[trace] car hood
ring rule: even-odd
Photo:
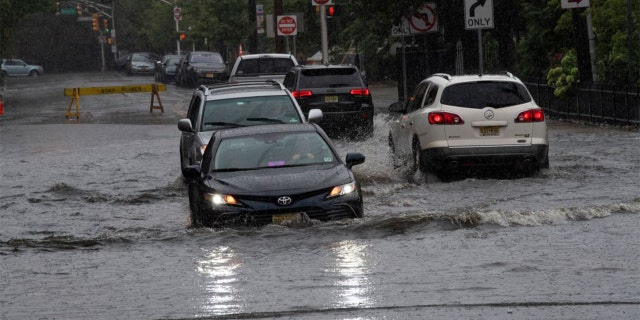
[[[207,181],[207,185],[218,192],[240,195],[271,195],[276,196],[288,193],[302,193],[311,191],[331,188],[331,187],[348,183],[353,180],[349,170],[342,164],[337,165],[333,164],[324,164],[320,165],[292,167],[271,168],[247,171],[235,172],[214,172],[211,179]]]

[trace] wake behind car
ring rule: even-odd
[[[229,83],[241,82],[272,79],[282,83],[288,71],[293,67],[299,65],[296,59],[293,55],[289,54],[263,53],[265,54],[250,54],[237,57],[229,77]]]
[[[186,54],[180,62],[176,72],[176,82],[181,86],[193,87],[203,84],[208,84],[226,82],[228,78],[228,66],[219,52],[199,51],[194,51]]]
[[[255,226],[274,224],[290,225],[315,220],[325,221],[350,218],[359,218],[363,216],[363,203],[360,185],[351,170],[352,166],[363,163],[366,157],[359,153],[347,153],[345,162],[341,161],[333,145],[322,129],[315,124],[281,124],[283,125],[255,126],[216,131],[206,149],[201,165],[194,165],[186,167],[186,175],[189,179],[189,196],[192,224],[196,226],[218,227],[237,224]]]
[[[367,138],[373,134],[373,126],[374,106],[370,92],[360,73],[358,68],[352,65],[306,65],[292,68],[287,74],[283,83],[292,93],[305,113],[309,110],[316,108],[323,111],[324,118],[321,126],[329,133],[346,134],[355,138]]]
[[[406,103],[398,102],[391,105],[388,110],[398,115],[390,124],[389,147],[395,164],[410,163],[414,170],[429,171],[444,177],[448,174],[469,169],[498,167],[520,171],[530,172],[549,167],[548,150],[548,135],[544,112],[535,102],[522,82],[508,72],[506,75],[479,75],[451,76],[447,74],[434,74],[418,84]]]
[[[181,132],[180,147],[181,168],[183,172],[186,166],[199,163],[205,148],[214,131],[236,127],[283,123],[292,123],[317,122],[322,119],[322,112],[318,110],[311,110],[306,118],[295,100],[288,91],[278,82],[272,81],[258,81],[235,84],[203,85],[194,91],[187,113],[187,118],[179,120],[178,127]]]

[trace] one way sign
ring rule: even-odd
[[[467,30],[474,29],[485,29],[494,28],[493,7],[492,0],[465,0],[465,27]]]

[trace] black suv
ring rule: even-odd
[[[178,127],[181,132],[180,147],[181,168],[183,172],[187,166],[199,163],[202,157],[205,148],[214,132],[223,129],[238,127],[284,123],[290,124],[295,123],[318,122],[322,120],[322,112],[318,110],[312,110],[305,116],[290,92],[283,87],[281,83],[271,80],[265,81],[256,81],[234,84],[202,85],[194,91],[187,112],[187,118],[179,120]]]
[[[202,84],[207,84],[225,82],[228,80],[228,66],[219,52],[195,51],[189,53],[182,58],[176,71],[176,82],[181,86],[186,86],[193,87]]]
[[[357,67],[350,65],[305,65],[293,67],[287,74],[283,83],[297,100],[303,111],[307,113],[312,109],[322,109],[324,120],[319,124],[329,133],[345,133],[352,137],[365,138],[371,136],[373,132],[373,124],[374,106],[370,92]]]

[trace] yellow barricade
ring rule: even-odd
[[[73,117],[79,118],[80,115],[79,96],[84,95],[120,94],[127,93],[136,93],[151,92],[150,112],[153,112],[153,109],[159,109],[163,114],[164,110],[159,95],[159,91],[166,91],[166,84],[142,84],[140,85],[110,86],[106,87],[96,87],[74,88],[64,88],[64,96],[70,96],[71,100],[68,106],[66,114],[66,118]],[[72,113],[71,108],[75,101],[76,111]],[[154,99],[157,97],[158,105],[154,105]]]

